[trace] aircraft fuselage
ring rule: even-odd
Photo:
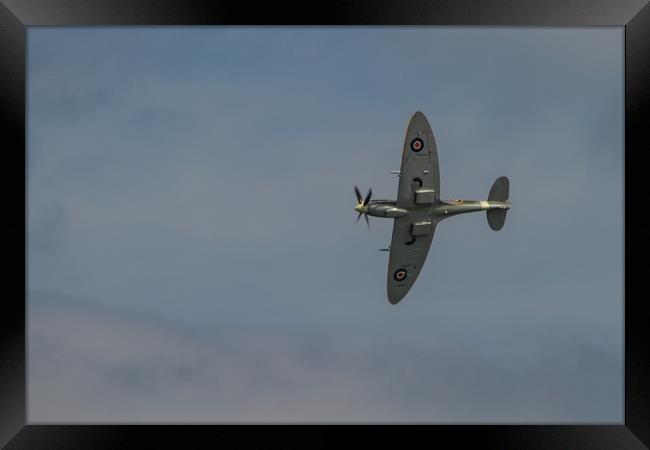
[[[394,218],[408,215],[412,211],[428,211],[430,217],[439,221],[448,217],[460,214],[482,211],[486,211],[492,209],[510,209],[510,203],[494,201],[458,200],[440,200],[432,205],[425,205],[413,207],[396,207],[396,200],[371,200],[366,207],[368,216],[384,218]]]

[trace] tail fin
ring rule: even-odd
[[[488,201],[505,203],[509,206],[509,181],[507,177],[502,176],[502,177],[497,178],[489,192]],[[487,218],[489,226],[492,230],[497,231],[501,229],[505,222],[507,212],[508,208],[487,209]]]

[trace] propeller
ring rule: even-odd
[[[357,186],[354,186],[354,189],[357,201],[357,205],[354,209],[359,213],[356,219],[355,224],[358,222],[363,213],[367,226],[369,227],[369,221],[367,216],[368,210],[368,204],[371,198],[372,194],[372,189],[370,188],[367,193],[365,198],[363,198],[359,189]]]

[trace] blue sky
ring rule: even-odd
[[[28,158],[29,418],[38,422],[95,421],[247,421],[592,422],[622,422],[623,413],[623,28],[474,28],[390,27],[386,28],[162,27],[158,28],[30,28],[28,36]],[[389,243],[393,221],[371,218],[371,230],[355,223],[353,184],[373,189],[376,198],[395,198],[401,150],[406,123],[417,109],[425,113],[437,138],[443,198],[484,199],[497,176],[510,177],[512,209],[502,232],[491,232],[483,213],[457,217],[439,225],[425,268],[408,296],[396,307],[385,299],[387,254],[375,251]]]

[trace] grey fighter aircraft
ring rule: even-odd
[[[358,187],[354,188],[358,204],[354,209],[358,212],[357,223],[362,214],[369,226],[368,215],[378,217],[394,219],[394,223],[391,243],[388,249],[381,249],[390,252],[388,265],[387,284],[388,301],[395,305],[403,299],[415,282],[425,262],[437,224],[444,219],[455,215],[479,211],[486,211],[488,224],[492,230],[498,231],[503,227],[507,211],[511,206],[509,199],[509,180],[505,177],[499,177],[492,186],[487,200],[441,200],[440,195],[440,186],[438,156],[434,135],[424,114],[418,111],[412,116],[408,125],[402,155],[401,168],[399,172],[394,171],[399,177],[397,200],[371,200],[372,190],[363,198]]]

